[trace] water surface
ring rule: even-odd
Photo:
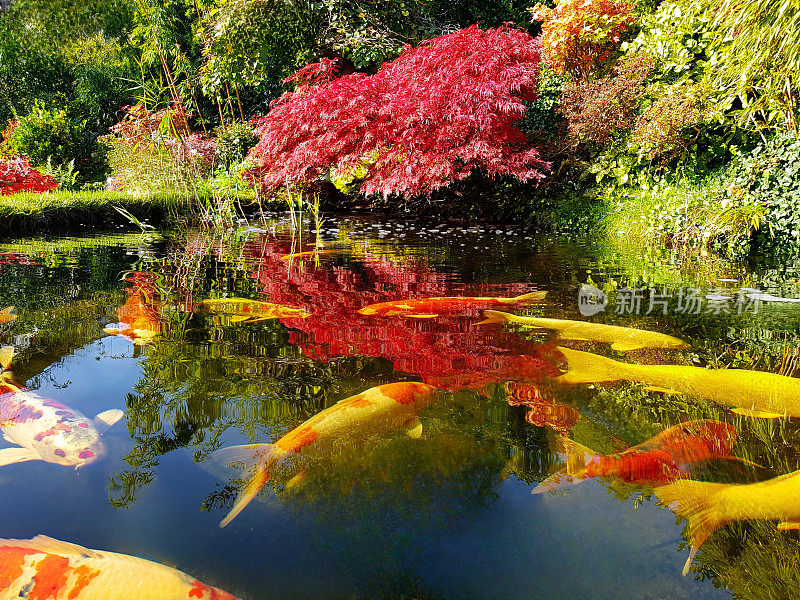
[[[6,240],[0,244],[0,308],[14,304],[18,319],[0,327],[0,344],[17,348],[12,373],[29,387],[91,416],[110,408],[123,408],[127,416],[104,435],[110,451],[105,460],[78,470],[38,461],[1,467],[0,497],[5,514],[0,538],[28,538],[40,533],[84,546],[137,555],[175,566],[242,598],[526,598],[784,598],[800,591],[795,565],[800,548],[796,532],[776,532],[774,521],[739,521],[716,532],[703,545],[688,578],[679,574],[687,555],[682,523],[653,496],[654,487],[599,477],[548,494],[530,494],[539,483],[564,466],[556,436],[566,435],[601,454],[620,452],[688,419],[715,419],[733,425],[740,435],[734,453],[764,468],[732,460],[708,466],[699,476],[709,480],[748,484],[799,469],[797,419],[762,420],[739,415],[708,399],[657,394],[634,382],[560,387],[551,380],[562,365],[551,359],[552,334],[509,326],[477,326],[482,311],[430,318],[371,317],[355,312],[370,303],[436,296],[515,296],[534,290],[548,291],[545,301],[511,308],[515,313],[638,327],[677,336],[693,345],[690,350],[644,349],[622,354],[599,342],[558,342],[627,362],[745,368],[793,374],[800,309],[782,302],[736,307],[742,288],[757,288],[779,296],[800,296],[795,266],[747,266],[709,258],[687,259],[666,252],[652,256],[593,240],[564,240],[515,229],[365,217],[331,218],[317,231],[307,222],[300,232],[277,214],[265,223],[219,234],[198,231],[59,239]],[[420,416],[424,432],[419,440],[399,433],[354,444],[328,459],[315,461],[298,488],[269,487],[224,530],[217,525],[230,508],[236,488],[229,471],[208,458],[215,449],[230,445],[271,442],[325,408],[368,387],[396,381],[425,381],[439,388],[436,402]],[[197,310],[203,299],[245,297],[308,310],[310,317],[241,322]],[[531,407],[509,403],[503,385],[508,379],[539,383],[544,397],[580,414],[574,425],[526,415]],[[158,334],[140,345],[106,332],[135,297],[159,319]],[[608,294],[607,308],[590,318],[579,312],[578,291],[586,283]],[[677,296],[692,290],[703,301],[698,314],[677,310]],[[638,311],[620,308],[627,289],[642,294]],[[646,312],[653,290],[669,298],[665,309]],[[326,251],[313,258],[285,260],[286,255],[313,249],[318,242]]]

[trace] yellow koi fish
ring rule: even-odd
[[[664,348],[685,349],[691,346],[678,338],[657,332],[591,322],[523,316],[492,310],[485,310],[484,314],[487,318],[477,324],[506,323],[515,323],[529,327],[556,331],[560,339],[602,342],[611,344],[612,350],[627,351],[642,348]]]
[[[206,312],[216,315],[229,315],[232,323],[245,322],[250,323],[263,320],[289,318],[305,318],[311,315],[303,309],[284,306],[272,303],[242,298],[224,298],[220,299],[207,299],[197,305],[201,312]]]
[[[416,415],[434,402],[436,387],[414,382],[400,382],[375,387],[343,400],[312,417],[282,437],[274,445],[262,444],[225,448],[215,452],[215,459],[230,463],[239,462],[250,463],[255,462],[254,471],[245,487],[240,493],[231,511],[220,523],[220,527],[224,527],[234,519],[258,493],[270,478],[271,473],[288,457],[302,453],[331,454],[332,446],[338,443],[358,443],[372,436],[389,433],[403,427],[411,437],[419,438],[423,427]]]
[[[624,380],[644,383],[659,391],[692,395],[730,406],[734,413],[761,418],[776,418],[784,416],[800,417],[800,379],[765,372],[737,369],[706,369],[701,367],[672,365],[641,365],[624,363],[586,352],[558,347],[567,360],[569,371],[555,379],[560,382],[572,384],[605,382]]]
[[[15,307],[11,306],[4,309],[0,310],[0,324],[4,324],[15,320],[18,316],[11,314],[11,312]]]
[[[79,600],[237,600],[233,595],[202,583],[189,575],[171,567],[133,556],[90,549],[41,535],[29,540],[0,539],[0,599]]]
[[[691,551],[683,569],[683,575],[687,574],[692,561],[702,543],[716,530],[731,522],[745,520],[778,520],[778,530],[800,529],[800,470],[765,481],[751,484],[728,484],[681,480],[655,490],[658,499],[679,516],[688,520]]]
[[[288,262],[298,259],[302,260],[319,256],[341,253],[342,249],[329,249],[325,250],[316,250],[294,253],[286,255],[280,257],[280,260]]]

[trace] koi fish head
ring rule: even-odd
[[[416,382],[399,382],[390,384],[383,385],[378,388],[381,394],[393,400],[399,404],[413,407],[413,412],[417,413],[425,409],[435,400],[436,394],[436,387],[427,384]]]
[[[356,313],[363,315],[374,315],[378,313],[378,310],[374,308],[368,307],[364,307],[366,308],[359,309]]]
[[[46,430],[37,433],[33,439],[33,445],[42,458],[48,462],[79,468],[100,460],[107,455],[107,447],[91,420],[83,419],[65,420]]]

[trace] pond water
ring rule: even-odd
[[[126,414],[103,434],[108,456],[78,469],[35,459],[0,467],[1,538],[30,538],[39,534],[91,548],[139,556],[179,569],[243,599],[287,598],[529,599],[788,598],[800,594],[798,531],[778,531],[777,522],[800,520],[779,489],[772,512],[758,509],[759,488],[751,487],[750,503],[708,535],[684,578],[690,531],[658,496],[659,490],[685,478],[718,483],[726,493],[800,469],[800,431],[794,391],[781,397],[788,415],[767,419],[730,410],[775,382],[736,376],[694,385],[693,374],[659,370],[652,365],[685,365],[699,370],[746,369],[792,376],[797,365],[800,306],[775,299],[800,297],[800,273],[794,265],[734,264],[710,257],[692,260],[594,240],[565,240],[514,229],[371,217],[329,217],[318,230],[273,214],[263,223],[221,233],[193,231],[0,241],[0,309],[13,305],[17,319],[0,325],[0,345],[16,349],[8,375],[38,394],[92,417],[111,408]],[[323,450],[282,464],[258,496],[227,527],[219,528],[247,475],[214,451],[241,444],[270,444],[333,404],[375,386],[419,380],[436,387],[435,400],[409,426],[365,433],[357,419]],[[514,322],[481,324],[487,300],[447,307],[413,307],[396,316],[358,313],[369,304],[433,297],[517,297],[536,290],[546,296],[499,307],[513,314],[619,325],[674,336],[692,347],[671,349],[659,335],[636,347],[608,346],[621,334],[534,329]],[[708,457],[684,425],[675,438],[655,437],[674,426],[703,420],[724,423],[727,447]],[[259,311],[260,304],[206,302],[222,298],[241,298],[303,309],[310,316],[256,319],[235,310]],[[638,366],[605,381],[595,355]],[[582,371],[585,382],[564,383],[561,373]],[[608,465],[615,460],[633,464],[614,472]],[[317,243],[323,250],[316,255],[287,256],[312,250]],[[655,452],[657,474],[647,471]]]

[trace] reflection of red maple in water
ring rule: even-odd
[[[245,251],[257,264],[253,277],[259,281],[270,302],[303,308],[312,314],[307,319],[281,319],[291,328],[289,340],[311,358],[326,360],[341,356],[364,355],[389,358],[397,370],[420,375],[426,383],[442,388],[482,387],[490,383],[512,379],[536,380],[547,374],[558,374],[557,370],[538,354],[536,344],[499,328],[475,328],[474,324],[483,317],[478,308],[458,317],[424,319],[397,317],[383,318],[360,315],[355,311],[373,303],[411,298],[451,296],[516,296],[530,291],[530,285],[523,283],[500,285],[461,285],[456,274],[432,270],[424,261],[395,262],[367,255],[352,269],[322,261],[318,267],[305,261],[303,273],[279,259],[289,251],[280,241],[263,238],[246,246]]]

